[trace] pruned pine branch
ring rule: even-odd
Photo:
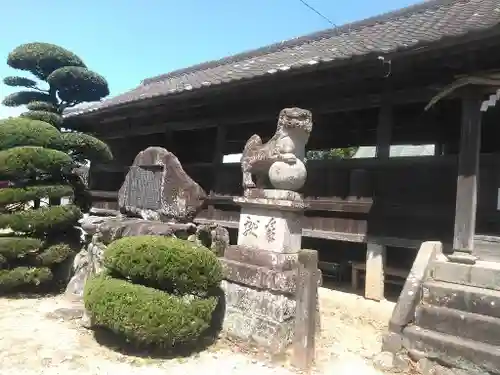
[[[454,91],[462,87],[469,85],[474,85],[491,86],[500,87],[500,73],[496,73],[486,76],[469,76],[457,79],[456,81],[451,84],[447,86],[436,95],[430,101],[425,108],[426,112],[428,110],[438,102],[445,97],[449,95]]]

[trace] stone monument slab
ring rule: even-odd
[[[120,211],[124,214],[132,214],[143,218],[183,223],[191,221],[201,210],[207,196],[203,189],[184,171],[177,157],[166,149],[159,147],[149,147],[138,154],[125,178],[124,182],[119,191],[118,200]]]

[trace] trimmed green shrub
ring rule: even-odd
[[[62,144],[61,133],[53,126],[45,122],[23,118],[7,118],[9,119],[0,120],[0,150],[4,150],[15,147],[24,146],[35,146],[51,148],[59,148]]]
[[[41,239],[25,237],[0,237],[0,255],[7,259],[16,259],[21,258],[31,253],[36,253],[42,248],[44,243]]]
[[[113,158],[111,151],[106,144],[93,136],[77,132],[67,132],[61,134],[62,142],[62,148],[70,153],[75,159],[80,160],[87,159],[92,161],[107,162],[112,160]]]
[[[28,111],[15,118],[0,120],[0,180],[3,186],[0,190],[0,228],[8,228],[14,233],[0,238],[0,292],[33,291],[30,287],[35,286],[36,292],[52,290],[60,287],[67,277],[66,262],[76,249],[81,248],[79,231],[76,227],[81,216],[81,209],[88,210],[90,206],[88,188],[74,170],[90,159],[95,162],[97,158],[111,159],[111,153],[105,144],[93,137],[80,134],[66,136],[61,132],[64,120],[62,116],[64,109],[86,101],[97,101],[109,94],[108,84],[103,77],[87,68],[82,59],[70,51],[53,44],[36,42],[20,45],[8,55],[7,64],[12,68],[26,71],[38,80],[17,76],[6,77],[3,81],[6,86],[23,88],[5,97],[2,102],[5,106],[27,106]],[[66,206],[54,206],[58,198],[72,197],[74,205]],[[52,207],[38,208],[40,201],[48,198]],[[31,201],[35,202],[33,210],[30,206]],[[39,87],[39,82],[49,87]]]
[[[222,279],[222,270],[219,260],[209,249],[195,245],[193,242],[176,238],[160,236],[136,236],[122,238],[111,243],[104,253],[104,264],[109,270],[135,282],[177,294],[187,294],[204,295],[211,289],[218,286]]]
[[[23,203],[38,199],[47,198],[54,198],[71,197],[73,194],[73,190],[71,186],[61,185],[36,185],[19,188],[6,188],[0,189],[0,207],[15,203]]]
[[[35,262],[36,266],[52,266],[61,263],[74,253],[73,249],[67,244],[62,243],[52,245],[43,250],[41,253],[36,255]]]
[[[54,104],[46,102],[40,101],[34,101],[27,104],[27,109],[31,111],[41,111],[57,113],[58,109]]]
[[[61,128],[63,121],[63,117],[59,114],[47,111],[31,110],[21,114],[20,116],[31,119],[36,120],[42,121],[52,125],[58,129]]]
[[[0,152],[0,176],[10,178],[30,178],[42,174],[54,174],[62,170],[70,170],[73,165],[73,161],[70,156],[63,152],[51,149],[41,147],[25,146],[11,148]]]
[[[73,205],[68,205],[64,206],[60,206],[44,207],[37,209],[21,211],[10,214],[4,214],[0,215],[0,228],[9,228],[16,232],[33,233],[38,233],[62,231],[74,226],[82,216],[80,209]]]
[[[50,269],[45,267],[39,268],[21,267],[17,267],[13,269],[0,270],[0,292],[7,292],[30,285],[33,286],[38,286],[52,280],[52,273]]]
[[[85,306],[91,315],[93,323],[97,326],[106,328],[118,334],[124,335],[128,340],[139,345],[152,344],[164,347],[171,347],[177,344],[187,343],[195,341],[209,328],[213,312],[217,304],[217,298],[197,299],[190,300],[183,297],[173,296],[159,290],[102,275],[87,280],[85,287],[84,296]]]

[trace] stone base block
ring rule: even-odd
[[[227,306],[226,311],[223,328],[226,333],[243,340],[255,342],[258,345],[268,349],[272,354],[284,352],[292,340],[294,329],[294,319],[290,319],[282,322],[280,322],[249,312],[245,312],[233,307]]]
[[[296,299],[292,297],[264,290],[259,290],[226,281],[223,281],[221,286],[225,293],[227,307],[234,308],[238,310],[267,317],[277,322],[283,322],[294,317],[296,309]]]
[[[222,258],[221,261],[223,266],[225,278],[236,283],[253,287],[265,290],[271,290],[283,293],[290,294],[295,293],[297,286],[297,270],[279,271],[244,263],[242,263]]]
[[[260,200],[241,198],[245,201],[237,202],[241,205],[241,209],[238,233],[237,245],[256,248],[267,251],[272,251],[280,253],[295,253],[300,252],[303,221],[303,210],[295,210],[291,208],[298,202],[290,201],[282,201],[288,204],[282,207],[277,204],[264,203],[260,204]]]
[[[236,245],[231,245],[224,251],[224,258],[229,260],[267,268],[279,271],[286,271],[298,268],[298,253],[286,254],[288,253],[279,253],[272,251],[267,251],[256,248]]]

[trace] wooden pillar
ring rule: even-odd
[[[384,289],[385,285],[385,276],[386,250],[386,246],[373,243],[367,243],[366,273],[365,282],[365,298],[380,301],[385,299]]]
[[[454,234],[453,247],[453,254],[447,255],[450,261],[461,263],[474,264],[476,259],[473,255],[475,229],[476,221],[477,195],[477,183],[479,171],[479,166],[481,139],[481,106],[482,102],[481,97],[476,91],[470,89],[464,92],[462,100],[461,136],[458,163],[458,169]]]
[[[385,299],[384,291],[385,283],[386,246],[367,242],[366,270],[365,285],[365,298],[380,301]],[[376,159],[389,159],[393,125],[393,108],[389,94],[385,95],[380,107],[378,119],[377,134]],[[378,189],[378,182],[374,190],[375,200]]]
[[[379,111],[377,129],[376,157],[382,159],[388,159],[390,155],[390,149],[392,136],[393,120],[393,107],[389,95],[386,95],[382,101]]]
[[[227,130],[226,126],[218,126],[216,130],[217,132],[216,138],[215,147],[213,158],[213,164],[212,168],[214,177],[213,182],[212,191],[218,192],[220,188],[220,179],[219,175],[220,175],[219,171],[223,165],[224,151],[225,147]]]

